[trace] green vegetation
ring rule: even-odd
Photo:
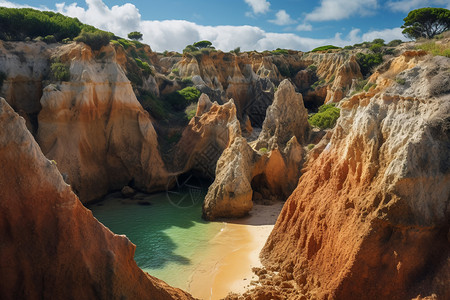
[[[308,118],[308,121],[311,126],[320,128],[321,130],[334,127],[335,124],[340,115],[340,109],[336,107],[334,103],[331,104],[325,104],[319,107],[319,111],[315,114]]]
[[[410,11],[407,17],[403,19],[404,23],[405,24],[400,27],[405,29],[401,32],[407,37],[412,39],[425,38],[431,38],[450,29],[450,10],[443,8],[429,8],[422,8]]]
[[[320,79],[322,80],[319,80],[313,83],[310,88],[313,90],[314,90],[318,87],[324,84],[325,84],[325,79]]]
[[[137,40],[142,40],[143,34],[137,31],[133,31],[135,32],[131,32],[128,34],[128,38],[132,40],[139,41]]]
[[[368,80],[368,79],[364,80],[358,80],[355,85],[354,90],[351,95],[357,94],[358,93],[362,91],[367,84]]]
[[[308,144],[307,147],[308,150],[312,150],[315,146],[315,144]]]
[[[200,97],[201,93],[197,88],[193,87],[187,87],[183,89],[172,93],[171,93],[165,97],[165,101],[174,109],[180,111],[180,110],[184,110],[189,104],[197,102],[198,98]]]
[[[209,48],[213,48],[211,42],[206,40],[202,40],[204,41],[200,41],[193,44],[194,47],[198,49]]]
[[[381,53],[368,53],[370,54],[357,53],[356,58],[361,70],[362,74],[366,76],[371,72],[374,67],[382,63],[383,62],[383,58]]]
[[[318,47],[312,50],[311,52],[325,51],[329,50],[338,49],[342,49],[336,46],[330,45],[326,45],[324,46]]]
[[[79,36],[77,36],[74,40],[77,42],[82,42],[91,47],[91,49],[95,51],[100,49],[104,46],[108,45],[113,36],[113,34],[111,33],[99,30],[90,31],[83,29]]]
[[[378,39],[374,39],[372,42],[373,45],[379,45],[384,46],[385,44],[385,40],[380,38],[376,38]]]
[[[406,84],[406,80],[402,78],[396,78],[396,82],[401,85],[405,85]]]
[[[188,105],[185,110],[185,113],[187,120],[190,120],[195,116],[197,108],[197,103],[192,103]]]
[[[308,70],[315,72],[316,72],[317,68],[317,66],[315,65],[310,65],[307,67],[307,71]]]
[[[171,71],[172,73],[178,76],[179,74],[179,69],[177,68],[173,68]]]
[[[258,150],[258,151],[263,154],[264,154],[268,153],[268,149],[264,147],[263,147]]]
[[[276,50],[270,51],[270,53],[272,53],[274,55],[288,55],[289,53],[290,52],[286,49],[277,48]]]
[[[127,39],[120,38],[116,40],[111,41],[115,44],[120,44],[126,51],[129,47],[133,46],[132,45],[131,41],[125,40]]]
[[[185,85],[191,85],[193,84],[192,79],[191,77],[184,77],[186,78],[182,78],[181,82]]]
[[[50,67],[50,75],[52,80],[61,81],[69,81],[70,79],[70,75],[69,66],[60,62],[53,62]]]
[[[241,51],[240,47],[236,47],[235,49],[230,51],[230,53],[235,53],[237,56]]]
[[[151,68],[150,66],[147,62],[143,62],[141,59],[137,58],[135,58],[136,63],[141,70],[143,74],[147,77],[153,73]]]
[[[53,36],[55,35],[48,35],[44,37],[43,40],[44,42],[48,44],[55,43],[57,42],[55,37]]]
[[[402,41],[403,40],[398,39],[390,41],[387,45],[389,47],[395,47],[403,43]]]
[[[57,42],[67,38],[72,39],[79,35],[82,30],[88,28],[92,30],[96,28],[81,23],[78,19],[67,17],[61,14],[47,11],[41,11],[28,8],[23,8],[19,9],[0,7],[0,39],[7,40],[25,40],[26,37],[33,39],[40,36],[43,37],[53,35]]]
[[[439,44],[434,41],[430,41],[416,46],[417,50],[418,49],[426,51],[431,53],[432,55],[437,56],[437,55],[442,56],[449,57],[450,59],[450,49],[449,45]]]
[[[154,95],[148,92],[142,91],[141,90],[140,97],[139,96],[138,99],[144,109],[150,112],[150,113],[154,118],[158,120],[162,120],[167,119],[168,115],[169,115],[168,110],[165,104],[161,99],[157,99]]]

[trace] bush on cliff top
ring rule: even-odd
[[[325,51],[329,50],[338,49],[342,49],[336,46],[330,45],[326,45],[324,46],[318,47],[312,50],[311,52]]]
[[[335,124],[340,115],[340,109],[336,107],[334,103],[331,104],[325,104],[320,107],[318,113],[315,114],[308,118],[308,121],[311,126],[320,128],[321,130],[334,127]]]
[[[93,27],[82,23],[76,18],[67,17],[61,14],[48,11],[41,11],[28,8],[23,8],[19,9],[0,7],[0,39],[7,40],[23,40],[27,37],[33,39],[39,36],[43,37],[53,35],[57,42],[67,38],[72,39],[79,35],[83,28],[96,29]]]
[[[82,42],[90,46],[92,50],[98,50],[105,46],[109,44],[113,36],[113,34],[111,33],[99,30],[90,31],[86,30],[82,30],[82,31],[79,36],[77,36],[74,40],[77,42]]]
[[[168,94],[165,99],[168,104],[170,104],[173,109],[178,110],[184,110],[188,105],[197,101],[201,94],[201,93],[197,88],[193,87],[187,87],[183,89],[172,93]]]

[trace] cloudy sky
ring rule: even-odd
[[[405,39],[400,30],[404,18],[410,10],[423,7],[444,7],[450,9],[450,2],[446,0],[322,0],[318,1],[304,0],[286,0],[282,1],[268,0],[149,0],[132,1],[123,0],[90,0],[75,2],[70,1],[64,2],[45,0],[24,0],[10,1],[0,0],[0,6],[13,7],[32,7],[45,10],[57,11],[72,17],[76,17],[81,21],[124,37],[131,31],[139,31],[143,33],[144,42],[148,44],[156,51],[172,50],[180,51],[187,45],[200,40],[210,40],[216,48],[226,51],[239,47],[243,50],[272,50],[278,48],[283,48],[307,51],[319,46],[329,44],[340,46],[351,45],[364,41],[371,41],[376,38],[384,38],[387,42],[396,39]]]

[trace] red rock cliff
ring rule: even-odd
[[[133,259],[135,247],[125,236],[115,235],[95,219],[90,211],[84,207],[63,179],[54,162],[45,158],[36,142],[26,128],[25,121],[14,112],[4,99],[0,98],[0,187],[0,294],[2,299],[192,299],[189,295],[164,283],[140,270]]]
[[[449,59],[444,57],[429,58],[420,53],[406,53],[383,66],[369,81],[377,83],[377,89],[357,95],[342,102],[341,116],[326,146],[317,159],[309,161],[296,189],[286,203],[261,254],[265,264],[293,274],[298,288],[307,298],[326,299],[407,299],[435,294],[441,299],[450,299],[450,168],[449,164],[450,132]]]

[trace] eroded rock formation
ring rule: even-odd
[[[175,148],[174,153],[172,170],[178,173],[183,173],[189,171],[193,171],[200,176],[210,180],[214,180],[217,161],[222,153],[230,144],[235,137],[241,135],[239,124],[236,115],[236,108],[232,99],[228,102],[222,105],[216,103],[212,103],[206,94],[202,94],[199,99],[196,114],[190,121],[188,125],[183,132],[182,136]]]
[[[189,294],[174,288],[140,270],[133,259],[135,247],[125,236],[115,235],[95,219],[90,211],[83,206],[71,189],[63,180],[55,162],[45,158],[37,144],[25,125],[25,121],[14,112],[4,99],[0,98],[0,166],[0,208],[0,237],[0,293],[3,299],[165,299],[193,299]]]
[[[449,77],[450,63],[448,58],[424,56],[421,52],[409,52],[389,62],[368,80],[377,83],[377,88],[354,96],[341,103],[341,116],[321,153],[309,161],[296,189],[287,201],[261,254],[266,265],[294,277],[298,291],[308,298],[323,299],[407,299],[435,294],[441,299],[449,299],[450,269],[450,165],[450,114]]]
[[[230,142],[230,146],[224,151],[217,164],[215,180],[209,189],[204,201],[203,210],[203,217],[210,220],[222,217],[242,217],[251,210],[254,196],[267,199],[276,198],[281,201],[286,198],[296,186],[303,160],[304,152],[298,141],[305,142],[309,132],[309,125],[307,121],[307,112],[303,105],[302,96],[296,93],[293,86],[288,80],[284,80],[279,86],[272,105],[268,109],[267,116],[258,140],[249,145],[246,140],[238,136]]]
[[[102,48],[103,56],[101,60],[96,59],[96,54],[82,44],[70,44],[59,48],[55,55],[63,62],[70,64],[71,81],[51,84],[45,88],[41,100],[42,109],[39,114],[39,128],[37,138],[43,152],[48,158],[56,161],[61,172],[68,175],[68,180],[83,202],[99,198],[111,190],[117,190],[128,184],[148,192],[165,189],[168,184],[168,176],[158,150],[157,137],[148,113],[144,110],[137,100],[130,83],[115,58],[116,53],[111,46]]]

